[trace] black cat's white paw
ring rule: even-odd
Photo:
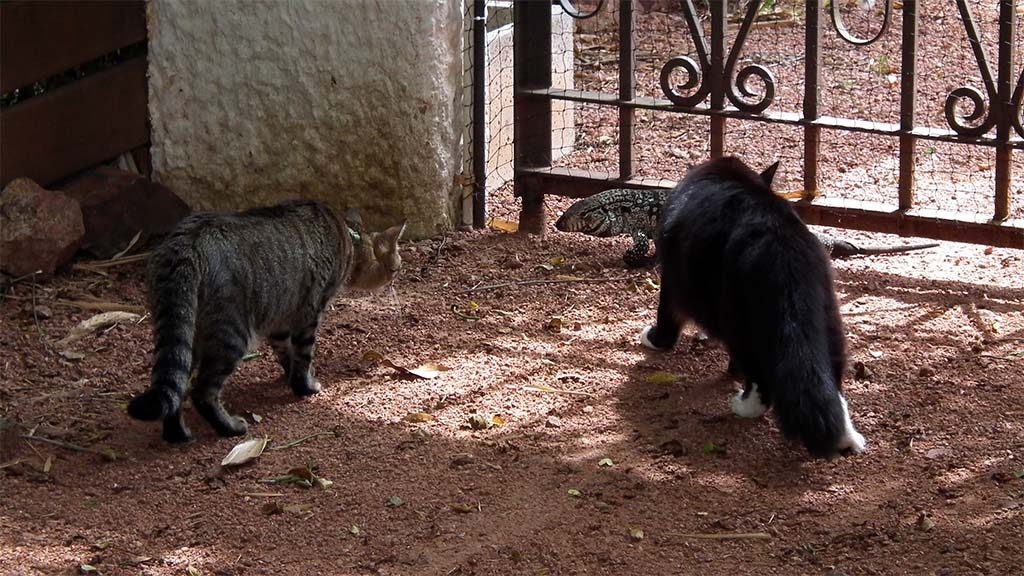
[[[647,348],[658,351],[663,351],[663,349],[655,345],[650,338],[656,329],[656,325],[649,325],[640,333],[639,338],[640,344]]]
[[[867,449],[867,444],[864,436],[855,429],[851,420],[847,403],[844,397],[841,394],[839,397],[843,411],[844,419],[844,434],[838,445],[838,450],[841,452],[846,451],[853,454],[858,454],[863,452]]]
[[[756,382],[750,385],[750,391],[740,391],[731,398],[730,405],[732,410],[735,415],[744,418],[759,418],[767,411],[767,407],[762,402],[761,396],[757,388]]]

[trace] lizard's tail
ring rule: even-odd
[[[940,243],[923,243],[919,244],[913,244],[897,246],[868,247],[859,249],[859,254],[868,255],[893,254],[938,247]]]

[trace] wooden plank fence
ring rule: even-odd
[[[145,55],[115,63],[95,73],[63,83],[36,96],[16,102],[0,110],[0,187],[18,177],[30,177],[44,186],[130,151],[146,166],[144,150],[149,141]],[[37,1],[11,0],[0,3],[0,90],[6,96],[14,90],[33,91],[33,85],[76,69],[146,40],[145,4],[143,0],[97,1]]]

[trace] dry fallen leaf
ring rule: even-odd
[[[448,370],[448,368],[442,365],[435,363],[429,362],[412,369],[401,369],[406,372],[415,376],[425,379],[432,379],[438,376],[440,373]]]
[[[630,529],[630,537],[635,541],[639,541],[643,540],[645,535],[643,530],[638,528]]]
[[[59,352],[60,356],[66,359],[75,361],[80,360],[86,358],[86,354],[79,352],[68,350],[64,350]]]
[[[407,414],[404,418],[405,422],[415,423],[419,423],[431,421],[435,419],[433,415],[426,413],[422,412],[413,413]]]
[[[645,378],[645,383],[658,385],[665,384],[675,384],[681,381],[681,376],[671,373],[663,371],[658,371],[647,375]]]
[[[260,509],[264,515],[273,515],[282,513],[285,511],[283,505],[276,501],[272,501],[262,505]]]
[[[468,420],[469,426],[474,430],[482,430],[487,429],[494,425],[491,418],[480,414],[472,414]]]
[[[560,332],[562,328],[562,321],[561,317],[553,317],[548,320],[545,326],[545,328],[553,332]]]
[[[248,462],[260,456],[263,452],[268,442],[268,438],[256,438],[244,441],[234,446],[221,462],[221,466],[237,466]]]
[[[121,322],[136,321],[141,318],[138,314],[121,311],[111,311],[98,314],[82,321],[69,332],[69,334],[59,341],[58,345],[63,346],[75,341],[87,335],[111,326]]]
[[[496,230],[510,233],[514,233],[518,231],[518,223],[516,222],[506,220],[497,218],[492,218],[489,222],[489,227]]]

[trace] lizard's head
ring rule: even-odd
[[[608,225],[609,216],[605,210],[592,208],[584,200],[573,205],[563,213],[555,223],[555,228],[560,231],[581,233],[596,236],[602,236]]]

